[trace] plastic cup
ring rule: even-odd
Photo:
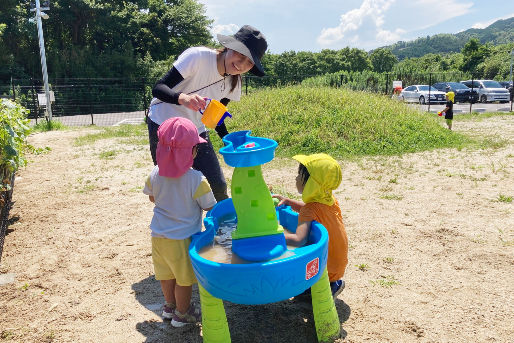
[[[214,99],[210,99],[209,103],[204,112],[200,111],[203,115],[201,119],[205,126],[209,128],[213,129],[219,124],[223,117],[225,113],[228,113],[226,106]]]

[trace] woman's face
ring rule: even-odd
[[[224,63],[225,63],[226,73],[233,75],[243,74],[253,68],[254,65],[248,57],[238,52],[231,49],[227,49],[226,55]]]

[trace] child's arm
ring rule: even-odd
[[[311,221],[305,221],[307,222],[303,222],[299,223],[295,233],[292,233],[285,229],[284,233],[287,244],[298,247],[304,245],[306,242],[310,231]]]
[[[283,204],[291,207],[294,211],[299,212],[300,209],[306,204],[302,202],[302,201],[290,199],[283,196],[276,194],[271,195],[273,196],[271,197],[276,198],[280,201],[279,202],[277,206],[283,205]]]

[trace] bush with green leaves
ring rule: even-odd
[[[0,174],[1,180],[0,187],[0,191],[10,190],[10,176],[20,167],[26,164],[24,153],[29,146],[25,140],[30,132],[28,124],[29,120],[27,118],[28,111],[20,105],[7,99],[0,99],[0,149],[1,153],[0,166]]]

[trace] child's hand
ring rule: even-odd
[[[272,194],[272,198],[278,199],[279,201],[277,205],[276,205],[277,207],[287,203],[287,198],[281,195],[277,194]]]

